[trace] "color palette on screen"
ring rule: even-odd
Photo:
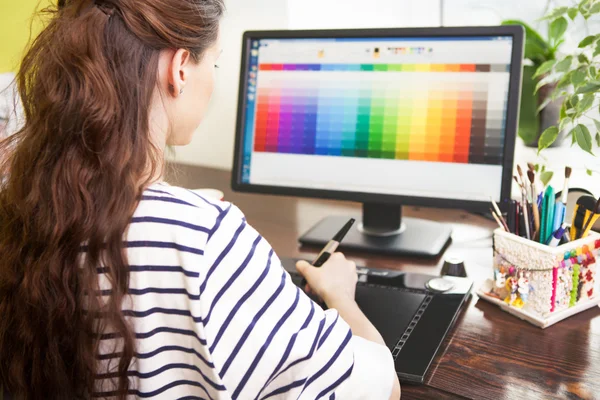
[[[502,164],[507,88],[499,91],[493,81],[482,75],[492,72],[507,72],[507,65],[443,64],[370,64],[281,64],[260,64],[259,71],[268,71],[269,77],[259,77],[257,86],[254,151],[263,152],[356,157],[462,163]],[[364,74],[364,71],[381,72],[456,72],[455,78],[433,74]],[[362,72],[361,80],[342,72]],[[300,75],[288,71],[308,71]]]
[[[386,71],[395,72],[501,72],[508,71],[508,65],[502,64],[428,64],[424,63],[418,64],[323,64],[288,64],[264,63],[259,65],[259,70],[264,71],[377,71],[382,72]]]

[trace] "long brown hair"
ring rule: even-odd
[[[162,49],[188,49],[196,60],[217,40],[220,17],[224,10],[223,0],[59,0],[59,5],[43,11],[51,14],[46,27],[30,45],[17,75],[18,88],[25,114],[25,123],[20,131],[0,143],[0,385],[17,398],[38,399],[72,399],[94,397],[97,376],[111,372],[116,380],[113,394],[123,399],[130,388],[128,369],[135,358],[134,336],[122,311],[122,304],[127,295],[129,274],[123,246],[124,234],[144,188],[162,165],[162,155],[151,141],[149,130],[149,109],[157,81],[158,56]],[[112,332],[118,339],[116,371],[100,371],[98,357],[101,333]],[[103,298],[99,289],[97,269],[104,266],[112,289],[109,296]]]

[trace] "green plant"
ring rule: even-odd
[[[573,145],[576,143],[583,151],[593,154],[594,141],[600,147],[600,121],[592,118],[587,114],[596,109],[600,110],[600,34],[586,36],[579,44],[577,49],[574,53],[544,61],[536,70],[534,77],[541,77],[536,85],[534,92],[547,85],[553,86],[551,94],[546,101],[551,101],[557,99],[563,99],[559,119],[556,124],[548,128],[542,133],[538,145],[538,152],[550,146],[557,138],[560,131],[566,129]],[[544,19],[549,21],[550,27],[554,29],[554,33],[563,35],[571,21],[580,15],[586,20],[595,16],[600,16],[600,0],[581,0],[572,7],[560,7],[555,9],[548,15]],[[592,133],[587,125],[593,121]]]
[[[523,69],[523,74],[519,126],[518,134],[526,144],[530,144],[537,145],[537,140],[540,133],[540,117],[539,113],[541,109],[548,105],[549,101],[548,95],[536,93],[535,87],[540,78],[535,75],[537,70],[546,63],[555,60],[558,49],[564,40],[563,37],[567,27],[561,22],[556,22],[548,23],[548,38],[544,39],[533,27],[523,21],[511,19],[502,22],[503,25],[521,25],[525,31],[525,40],[524,59],[529,61],[529,65],[525,65]]]
[[[549,36],[547,40],[543,38],[539,33],[528,24],[523,21],[511,19],[502,22],[503,25],[522,25],[525,31],[525,41],[524,58],[531,61],[533,65],[537,69],[544,63],[550,60],[554,60],[558,48],[564,41],[563,37],[566,29],[562,31],[558,25],[548,27]]]

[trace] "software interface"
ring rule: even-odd
[[[242,170],[242,183],[250,184],[481,201],[500,198],[505,129],[512,41],[510,36],[480,37],[291,39],[258,39],[250,41],[245,82]]]

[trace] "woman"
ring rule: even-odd
[[[320,270],[302,262],[297,266],[312,288],[332,308],[325,312],[294,286],[267,242],[247,224],[241,212],[232,204],[208,200],[161,181],[165,146],[189,143],[202,118],[213,89],[215,64],[219,54],[219,21],[225,7],[221,0],[66,0],[58,9],[26,54],[17,77],[26,119],[23,129],[0,144],[0,319],[0,384],[16,398],[51,399],[151,397],[165,399],[256,399],[279,398],[398,399],[400,390],[392,359],[380,336],[354,303],[355,265],[337,253]]]

